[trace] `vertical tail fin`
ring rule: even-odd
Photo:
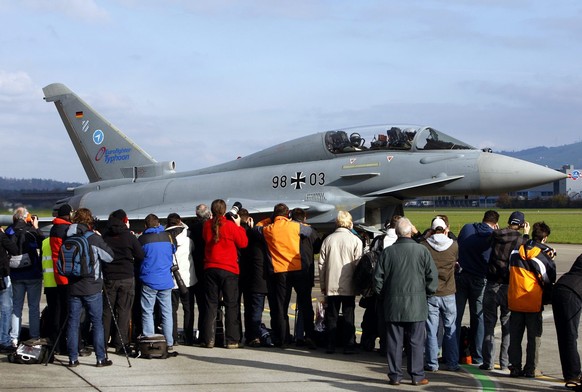
[[[141,178],[159,175],[174,171],[174,162],[157,163],[152,157],[133,142],[63,84],[55,83],[42,88],[47,102],[54,102],[90,182],[124,178],[137,178],[138,172]]]

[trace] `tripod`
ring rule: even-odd
[[[117,320],[114,311],[107,293],[104,290],[103,293],[106,299],[111,312],[112,317],[114,321],[115,326],[127,360],[129,367],[132,367],[126,347],[126,345],[121,334]],[[50,359],[53,355],[56,348],[63,334],[63,332],[66,328],[69,320],[69,316],[68,313],[61,327],[56,339],[48,356],[44,364],[46,367]]]
[[[124,353],[128,363],[129,367],[132,367],[131,362],[130,364],[129,356],[127,351],[126,342],[124,342],[117,320],[117,318],[115,314],[108,295],[106,291],[104,290],[103,292],[108,304],[111,314],[113,320],[118,334],[118,336],[122,345]]]
[[[68,322],[69,316],[68,313],[60,329],[56,339],[52,347],[50,352],[45,361],[44,365],[47,366],[50,360],[53,356],[55,350],[58,345],[64,330],[66,329]]]

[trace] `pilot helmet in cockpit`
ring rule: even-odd
[[[355,132],[350,135],[350,142],[353,147],[362,147],[365,141],[360,135],[359,133]]]

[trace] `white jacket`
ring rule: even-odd
[[[185,284],[189,287],[194,286],[198,280],[195,273],[192,254],[193,246],[193,241],[188,236],[188,226],[183,223],[179,226],[168,227],[164,230],[175,232],[182,228],[181,232],[176,236],[177,244],[177,248],[175,255],[179,268],[180,275]],[[174,289],[178,288],[174,280]]]
[[[320,253],[319,262],[319,274],[321,290],[326,296],[355,296],[355,290],[353,280],[353,272],[362,254],[363,249],[363,245],[361,240],[347,228],[339,227],[323,241]]]

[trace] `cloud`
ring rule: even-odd
[[[53,0],[49,1],[41,0],[21,0],[18,4],[26,7],[32,10],[32,11],[51,12],[61,13],[72,19],[79,19],[96,22],[99,21],[108,21],[110,18],[109,14],[105,9],[101,7],[93,0]]]
[[[0,70],[0,99],[28,94],[36,90],[31,78],[26,72],[22,71],[11,72]]]

